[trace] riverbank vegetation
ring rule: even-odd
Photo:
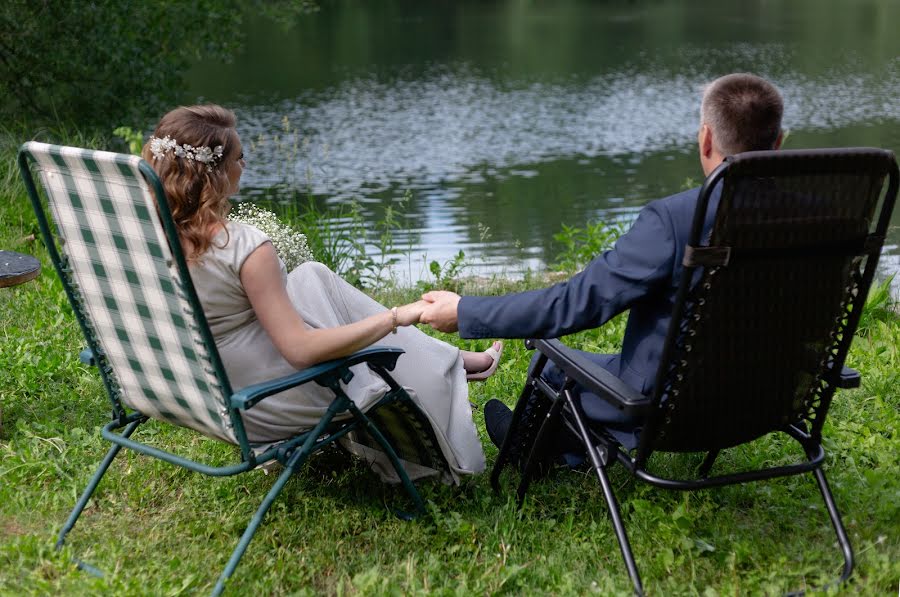
[[[0,247],[36,255],[43,263],[42,276],[20,287],[0,290],[0,409],[0,594],[187,594],[208,592],[246,524],[275,479],[260,472],[215,480],[124,451],[111,467],[63,551],[54,551],[55,536],[107,448],[98,431],[108,419],[107,399],[97,373],[77,360],[83,339],[40,241],[29,240],[36,227],[14,161],[20,133],[6,130],[0,137]],[[421,482],[429,514],[411,523],[393,517],[389,507],[404,504],[401,492],[381,484],[363,465],[336,451],[317,456],[288,485],[270,511],[233,578],[229,594],[496,594],[500,593],[629,594],[630,586],[596,481],[586,471],[559,471],[551,480],[534,484],[522,510],[515,507],[510,477],[503,495],[492,494],[485,474],[465,480],[459,488]],[[654,594],[772,594],[821,584],[839,573],[840,555],[813,480],[790,478],[688,494],[668,492],[634,482],[619,468],[612,473],[646,589]],[[873,293],[848,363],[862,371],[863,388],[838,393],[826,424],[827,471],[858,559],[848,592],[874,595],[895,591],[900,573],[900,320],[885,289]],[[156,444],[198,460],[222,464],[237,457],[234,448],[181,429],[152,422],[143,434]],[[530,356],[519,341],[509,341],[498,373],[485,383],[469,386],[477,406],[496,396],[512,404],[520,390]],[[725,461],[736,468],[794,457],[794,451],[775,438],[765,438],[758,449],[735,449]],[[602,328],[570,336],[566,341],[585,350],[608,352],[619,348],[625,321],[620,317]],[[44,134],[47,139],[83,146],[109,147],[107,139],[58,130]],[[381,286],[369,291],[388,305],[414,298],[421,289]],[[546,284],[540,275],[520,281],[495,281],[479,292],[503,292]],[[473,413],[490,467],[497,456],[486,435],[480,408]],[[101,580],[74,569],[76,555],[108,572]],[[462,341],[454,336],[434,334],[463,348],[484,349],[488,341]],[[569,229],[573,260],[581,259],[581,232]],[[689,455],[670,458],[663,466],[686,467],[695,462]]]
[[[133,0],[96,0],[87,4],[71,0],[29,2],[17,1],[0,4],[0,115],[5,123],[52,125],[59,121],[106,127],[112,122],[125,122],[161,111],[171,105],[183,87],[184,72],[192,61],[201,56],[211,60],[229,61],[243,39],[242,22],[250,15],[263,14],[287,26],[303,13],[316,10],[317,5],[311,0],[177,0],[160,3],[150,3]]]

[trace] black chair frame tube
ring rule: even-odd
[[[575,421],[579,434],[600,484],[619,544],[620,550],[636,595],[643,595],[643,587],[621,515],[618,503],[613,492],[612,487],[605,469],[612,462],[608,458],[607,448],[602,444],[596,445],[591,441],[589,431],[584,421],[570,387],[566,387],[563,391],[566,402]]]
[[[690,480],[671,479],[654,475],[636,465],[636,460],[620,449],[616,443],[592,431],[586,423],[578,401],[573,393],[574,379],[567,377],[558,391],[540,377],[528,381],[527,388],[539,390],[552,400],[552,406],[541,426],[524,466],[520,483],[517,489],[517,505],[521,507],[536,468],[553,429],[562,423],[579,437],[600,483],[623,558],[636,595],[644,595],[640,576],[621,516],[620,510],[605,469],[618,460],[631,474],[652,485],[671,490],[696,490],[809,473],[814,475],[845,561],[839,578],[816,589],[821,590],[842,584],[850,577],[854,564],[852,547],[822,468],[825,458],[825,450],[812,435],[795,426],[790,426],[783,430],[801,445],[808,460],[797,464]],[[499,490],[499,476],[503,466],[499,457],[492,473],[492,485]],[[547,359],[543,360],[532,374],[538,375]],[[609,457],[612,451],[616,459]],[[790,594],[802,595],[802,591]]]

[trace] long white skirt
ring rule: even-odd
[[[472,418],[464,369],[459,349],[426,335],[413,327],[403,327],[395,334],[389,334],[374,346],[397,346],[405,351],[391,375],[409,394],[431,423],[440,448],[450,467],[450,473],[442,478],[446,482],[459,482],[459,476],[484,471],[485,459]],[[298,267],[287,276],[287,291],[292,302],[307,324],[313,328],[329,328],[351,323],[386,309],[319,263],[309,262]],[[312,382],[267,398],[245,413],[245,426],[250,442],[267,444],[293,435],[316,424],[333,398],[330,391]],[[292,373],[295,369],[283,358],[257,320],[220,340],[217,344],[232,385],[236,389]],[[353,367],[354,377],[345,387],[347,394],[361,410],[366,411],[389,390],[387,384],[364,365]],[[384,453],[346,439],[344,446],[366,460],[385,481],[396,483],[399,479]],[[412,479],[435,474],[434,470],[404,461],[404,467]]]

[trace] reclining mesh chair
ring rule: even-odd
[[[422,500],[399,459],[446,471],[447,465],[424,415],[389,374],[403,350],[391,348],[371,348],[273,380],[233,392],[190,277],[161,183],[148,163],[135,156],[29,142],[19,149],[19,166],[36,213],[43,239],[88,344],[81,359],[98,366],[112,406],[112,419],[101,432],[113,444],[58,536],[58,550],[122,446],[210,476],[235,475],[276,460],[285,467],[251,520],[212,592],[220,594],[269,508],[289,478],[310,455],[352,432],[358,441],[381,446],[419,512],[423,510]],[[332,390],[335,398],[315,428],[267,447],[251,445],[244,430],[241,414],[272,394],[312,381]],[[129,438],[148,417],[170,422],[240,447],[240,462],[219,468],[195,462]],[[360,411],[341,387],[353,377],[352,366],[366,364],[388,384],[390,391],[366,414]],[[35,184],[32,170],[37,170],[55,226],[55,236]],[[78,567],[99,575],[98,569],[80,561]]]
[[[706,179],[701,189],[671,320],[652,394],[646,397],[557,340],[528,340],[527,345],[540,353],[514,410],[513,419],[490,479],[496,491],[503,466],[517,462],[522,475],[517,493],[520,504],[533,477],[547,467],[547,440],[563,428],[578,437],[598,478],[636,594],[644,591],[606,470],[617,461],[639,479],[666,489],[691,490],[811,472],[816,478],[844,556],[841,583],[849,577],[853,564],[852,550],[823,471],[822,427],[836,388],[859,387],[860,374],[843,366],[874,274],[897,193],[898,169],[892,152],[875,149],[748,152],[730,157]],[[795,464],[714,476],[708,476],[720,450],[750,442],[772,432],[784,432],[799,443],[807,458]],[[667,479],[648,471],[648,459],[656,452],[706,452],[696,479]],[[702,229],[712,196],[721,193],[710,238],[703,239]],[[562,381],[554,384],[541,374],[549,360],[562,370]],[[608,405],[614,406],[619,417],[608,417]]]

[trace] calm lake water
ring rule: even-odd
[[[551,264],[561,247],[552,238],[564,225],[583,226],[587,221],[632,217],[645,202],[682,190],[688,179],[703,180],[695,149],[700,92],[704,83],[727,72],[750,71],[769,78],[782,90],[786,103],[787,148],[870,145],[900,151],[900,2],[893,0],[717,0],[713,1],[625,0],[398,1],[322,0],[320,10],[288,27],[262,17],[246,22],[246,44],[230,64],[202,62],[193,67],[184,101],[214,101],[235,108],[248,160],[241,196],[250,198],[292,191],[334,204],[356,200],[373,223],[382,217],[384,207],[410,195],[402,210],[405,225],[394,244],[410,256],[395,271],[401,279],[429,278],[427,261],[445,262],[462,249],[473,266],[468,272],[513,274]],[[884,271],[900,270],[900,213],[895,214]]]

